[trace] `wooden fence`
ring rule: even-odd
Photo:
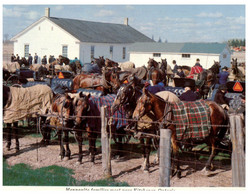
[[[242,118],[240,115],[233,114],[229,115],[230,121],[230,134],[233,147],[231,162],[232,166],[232,187],[245,187],[245,157],[244,138],[245,140],[244,131],[244,127],[242,122]],[[171,160],[171,130],[167,129],[160,129],[160,147],[159,180],[159,187],[170,187]],[[102,165],[104,173],[104,177],[108,178],[112,177],[111,164],[111,150],[110,139],[111,133],[108,133],[108,129],[106,112],[106,107],[102,107],[101,111],[102,125],[101,137],[102,147]]]

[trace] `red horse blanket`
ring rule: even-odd
[[[183,101],[174,103],[171,104],[174,117],[174,122],[176,126],[176,132],[177,140],[181,140],[191,138],[198,139],[202,139],[208,136],[210,132],[211,127],[210,114],[209,107],[205,102],[204,100],[198,100],[200,101],[188,102]]]

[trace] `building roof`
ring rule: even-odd
[[[204,53],[215,54],[219,54],[227,47],[227,43],[161,43],[155,42],[151,43],[147,42],[148,43],[135,43],[130,46],[129,51],[130,53],[135,52],[146,52],[146,53],[150,52],[169,53]]]
[[[51,17],[47,18],[65,30],[73,36],[78,39],[82,42],[86,42],[107,43],[125,43],[146,42],[153,42],[153,40],[136,30],[128,25],[121,24],[107,23],[87,21],[81,20],[61,18]]]

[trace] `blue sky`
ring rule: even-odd
[[[51,17],[57,17],[78,19],[91,21],[117,23],[123,23],[125,17],[129,17],[129,25],[151,38],[153,37],[157,41],[161,38],[162,42],[168,41],[169,42],[222,42],[234,38],[245,39],[245,22],[246,24],[245,8],[245,4],[237,5],[229,5],[225,4],[219,5],[188,5],[180,4],[176,5],[158,4],[142,5],[144,4],[119,5],[121,4],[104,5],[100,4],[92,5],[75,4],[71,5],[67,4],[57,4],[51,5],[47,4],[25,5],[26,4],[17,5],[13,4],[9,5],[7,4],[2,4],[3,14],[3,35],[8,34],[9,38],[10,38],[20,32],[28,26],[44,16],[45,11],[45,7],[50,7]]]

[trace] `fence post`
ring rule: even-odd
[[[232,164],[232,186],[235,187],[245,187],[245,160],[244,141],[243,128],[242,124],[242,120],[240,115],[231,114],[229,115],[230,121],[230,132],[233,150],[232,148],[232,160],[231,158]]]
[[[170,187],[170,181],[171,163],[171,137],[172,131],[169,129],[160,129],[160,160],[159,164],[160,168],[159,169],[159,187]]]
[[[108,134],[107,129],[107,116],[106,118],[107,110],[107,106],[102,106],[101,109],[101,135],[102,153],[102,167],[104,172],[104,176],[105,178],[109,178],[112,176],[111,167],[111,154],[110,156],[111,151]]]

